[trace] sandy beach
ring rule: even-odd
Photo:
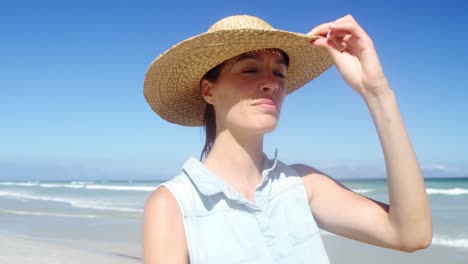
[[[141,263],[141,256],[139,247],[135,246],[132,247],[127,245],[108,244],[91,242],[60,240],[46,240],[7,234],[0,234],[0,263],[3,264],[43,264],[68,263],[72,264],[95,263],[105,264],[103,263],[122,264]]]
[[[0,234],[0,264],[13,264],[18,263],[27,264],[82,263],[110,263],[123,264],[142,263],[139,245],[129,245],[88,241],[59,240],[57,239],[51,240],[32,238],[10,234]],[[324,241],[332,264],[338,264],[352,263],[359,264],[366,264],[375,263],[384,264],[389,263],[410,264],[438,264],[442,263],[455,264],[466,264],[468,257],[468,250],[459,249],[455,250],[448,247],[433,245],[429,248],[415,253],[405,253],[371,246],[334,236],[326,235]]]

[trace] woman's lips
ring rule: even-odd
[[[256,100],[255,100],[253,105],[258,106],[264,109],[269,110],[277,110],[276,102],[270,99],[258,99]]]

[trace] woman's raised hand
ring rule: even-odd
[[[310,43],[314,46],[326,48],[331,55],[335,63],[337,68],[345,81],[349,85],[365,99],[369,99],[383,94],[390,90],[388,83],[383,71],[372,40],[351,15],[347,15],[332,22],[321,24],[310,31],[307,35],[321,36]]]

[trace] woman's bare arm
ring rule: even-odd
[[[352,16],[348,15],[332,22],[319,25],[309,33],[320,37],[311,43],[315,46],[325,48],[331,55],[344,81],[363,98],[372,116],[380,140],[385,160],[388,180],[389,206],[376,202],[354,193],[340,186],[323,174],[305,166],[296,166],[304,176],[304,182],[309,195],[311,209],[321,226],[326,230],[355,239],[377,245],[408,251],[412,251],[426,247],[431,243],[432,233],[432,225],[431,214],[423,178],[414,152],[399,111],[394,93],[391,89],[385,76],[372,41],[365,31],[359,25]]]
[[[142,237],[142,248],[143,262],[146,264],[174,263],[176,264],[189,263],[188,258],[188,253],[182,217],[179,207],[176,200],[170,191],[166,187],[162,186],[153,192],[147,201],[144,210]]]
[[[329,177],[318,171],[303,165],[295,165],[296,169],[301,173],[309,196],[309,203],[312,211],[320,227],[336,234],[371,244],[406,251],[413,251],[424,248],[430,245],[432,238],[432,227],[431,214],[424,183],[416,158],[400,117],[393,94],[388,94],[376,101],[368,103],[371,112],[379,134],[386,162],[389,198],[389,205],[375,201],[350,191]]]

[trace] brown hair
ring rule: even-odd
[[[201,153],[200,160],[206,158],[212,147],[214,143],[216,136],[216,116],[215,111],[213,105],[206,103],[205,105],[205,109],[203,121],[203,128],[205,132],[205,144],[203,148]],[[201,80],[205,79],[210,82],[216,82],[220,75],[222,69],[226,61],[216,66],[209,71],[203,76]],[[289,66],[289,57],[284,51],[277,49],[282,55],[284,60],[287,67]]]
[[[200,160],[206,158],[212,147],[216,136],[216,117],[213,105],[206,103],[205,108],[203,122],[203,128],[205,132],[205,144],[203,148],[201,153]],[[202,78],[202,80],[205,79],[210,82],[216,82],[220,74],[225,62],[223,62],[213,68],[205,74]]]

